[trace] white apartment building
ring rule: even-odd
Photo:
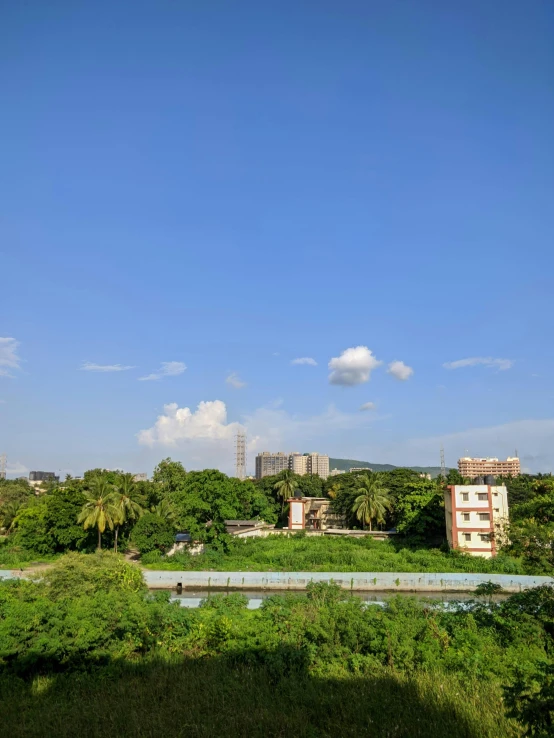
[[[463,457],[458,460],[458,470],[464,478],[474,479],[475,477],[488,475],[499,476],[518,476],[521,472],[520,461],[518,457],[509,457],[505,460],[500,460],[495,457],[479,458]]]
[[[276,453],[266,452],[261,452],[256,457],[256,478],[259,479],[263,477],[278,474],[285,469],[289,469],[298,475],[303,476],[307,474],[319,476],[325,480],[329,475],[329,457],[315,452],[308,454],[301,454],[297,452],[289,454],[281,452]]]
[[[507,492],[506,486],[474,485],[451,485],[445,492],[445,513],[447,538],[450,548],[462,550],[474,555],[489,558],[497,554],[497,545],[504,535],[504,529],[509,519]]]

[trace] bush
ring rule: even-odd
[[[175,539],[175,534],[170,524],[157,515],[152,513],[147,513],[138,520],[131,533],[131,541],[137,547],[141,554],[147,554],[154,551],[166,552],[174,545]]]
[[[91,554],[69,553],[58,561],[39,578],[48,586],[49,597],[55,600],[65,597],[77,597],[83,595],[89,595],[99,590],[106,591],[117,591],[136,592],[145,591],[146,587],[140,569],[136,566],[128,563],[122,556],[106,551],[101,551]]]

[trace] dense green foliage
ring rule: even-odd
[[[184,731],[193,735],[281,735],[286,727],[293,735],[497,736],[522,735],[514,717],[548,735],[552,724],[551,675],[554,640],[554,589],[543,586],[493,604],[486,598],[448,609],[408,597],[394,597],[383,607],[365,604],[331,584],[310,584],[307,593],[269,596],[259,611],[248,611],[242,595],[214,596],[201,608],[192,611],[169,601],[169,593],[148,594],[137,569],[112,553],[64,556],[40,582],[16,581],[0,582],[0,694],[6,706],[2,713],[3,728],[7,735],[121,735],[182,735]],[[94,721],[89,718],[94,705],[99,707]],[[163,715],[174,708],[173,722]],[[503,691],[508,709],[515,717],[506,716]]]
[[[175,539],[174,529],[172,525],[157,514],[149,513],[145,513],[137,522],[133,528],[131,541],[141,554],[147,554],[153,551],[157,551],[161,553],[165,553],[173,546]]]
[[[290,535],[278,534],[263,538],[233,539],[226,552],[209,547],[204,554],[193,555],[183,552],[164,558],[157,554],[149,554],[141,560],[147,568],[171,570],[267,571],[420,572],[474,572],[524,574],[524,568],[521,561],[501,554],[493,559],[485,559],[458,552],[434,549],[414,549],[403,547],[401,543],[386,541],[378,542],[368,537],[312,536],[300,532]]]

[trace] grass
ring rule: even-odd
[[[50,736],[61,738],[108,736],[142,738],[185,736],[194,738],[260,736],[293,736],[300,738],[313,738],[317,736],[366,736],[404,738],[503,738],[523,735],[516,723],[505,718],[500,689],[486,682],[461,681],[453,675],[420,672],[412,676],[403,676],[388,669],[367,678],[319,679],[303,674],[290,674],[274,682],[261,667],[234,667],[227,662],[213,658],[202,660],[146,661],[135,666],[119,664],[88,674],[77,673],[36,678],[30,683],[11,678],[0,681],[0,699],[2,703],[2,733],[13,738],[36,738]]]
[[[235,539],[228,554],[210,549],[203,554],[191,556],[187,553],[180,553],[170,557],[163,557],[157,553],[145,555],[141,561],[146,568],[162,570],[270,571],[387,572],[431,572],[440,573],[457,572],[525,574],[521,560],[501,555],[491,560],[456,552],[447,552],[437,549],[422,549],[414,550],[388,541],[378,542],[368,538],[326,537],[311,537],[297,534],[289,537],[275,535],[265,538]]]
[[[0,542],[0,569],[23,569],[37,564],[46,563],[51,563],[60,557],[60,554],[45,555],[41,555],[16,546],[7,545],[7,542]]]

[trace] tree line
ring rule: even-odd
[[[447,485],[464,483],[457,470],[450,470],[446,478],[427,479],[411,469],[399,468],[386,472],[365,471],[342,474],[325,480],[315,476],[298,476],[287,470],[278,475],[257,480],[240,480],[215,470],[186,471],[180,462],[164,459],[155,469],[151,480],[135,482],[132,475],[121,472],[96,469],[87,471],[81,480],[69,476],[62,482],[47,481],[37,493],[25,480],[0,480],[0,526],[5,536],[3,547],[10,546],[45,556],[71,551],[89,551],[106,546],[115,550],[134,546],[142,554],[158,551],[164,553],[173,545],[176,531],[189,532],[192,540],[205,543],[214,549],[227,550],[230,540],[224,523],[229,519],[258,519],[279,526],[287,526],[287,500],[294,495],[329,498],[332,511],[342,516],[346,528],[396,529],[404,545],[429,548],[445,546],[444,492]],[[522,475],[496,481],[507,485],[510,510],[509,540],[504,552],[523,560],[528,571],[536,573],[554,570],[554,478],[550,475]]]

